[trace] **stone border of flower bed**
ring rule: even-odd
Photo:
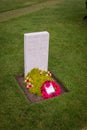
[[[16,79],[24,93],[29,102],[32,103],[43,101],[44,99],[41,97],[31,93],[28,91],[24,84],[24,74],[20,74],[16,76]],[[52,74],[52,78],[54,79],[56,83],[60,85],[62,93],[62,94],[66,92],[68,92],[68,91],[60,80],[55,77],[54,74],[50,73]],[[47,99],[46,98],[46,100],[47,100]]]

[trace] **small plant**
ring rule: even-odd
[[[41,89],[42,84],[46,81],[52,81],[53,80],[51,76],[51,73],[48,71],[43,71],[37,68],[35,68],[31,70],[27,75],[24,80],[24,82],[26,86],[29,91],[30,92],[39,96],[42,96]]]

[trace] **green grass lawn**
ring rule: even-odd
[[[87,22],[83,21],[83,17],[87,14],[83,0],[64,0],[59,4],[30,14],[4,22],[0,23],[0,71],[1,69],[0,76],[0,130],[57,130],[81,130],[86,127],[87,130]],[[69,92],[58,97],[53,98],[39,103],[31,104],[29,103],[20,87],[16,81],[15,76],[19,74],[24,72],[24,33],[34,32],[47,30],[50,34],[50,38],[49,59],[49,68],[55,75],[55,76],[61,80],[69,91]]]
[[[15,1],[11,0],[0,0],[0,12],[3,12],[15,9],[26,7],[34,5],[40,3],[47,1],[50,1],[48,0],[13,0]]]

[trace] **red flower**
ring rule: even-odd
[[[29,79],[27,79],[26,82],[29,82]]]
[[[48,76],[51,76],[51,74],[48,70],[48,74],[47,72]]]
[[[25,83],[29,83],[31,79],[27,77],[25,80]]]
[[[28,89],[33,87],[34,86],[30,83],[26,86]]]

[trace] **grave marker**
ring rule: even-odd
[[[24,36],[24,71],[25,77],[29,71],[30,72],[33,68],[39,68],[39,69],[47,71],[48,69],[48,60],[49,44],[49,33],[46,31],[42,32],[38,32],[30,33],[25,33]]]

